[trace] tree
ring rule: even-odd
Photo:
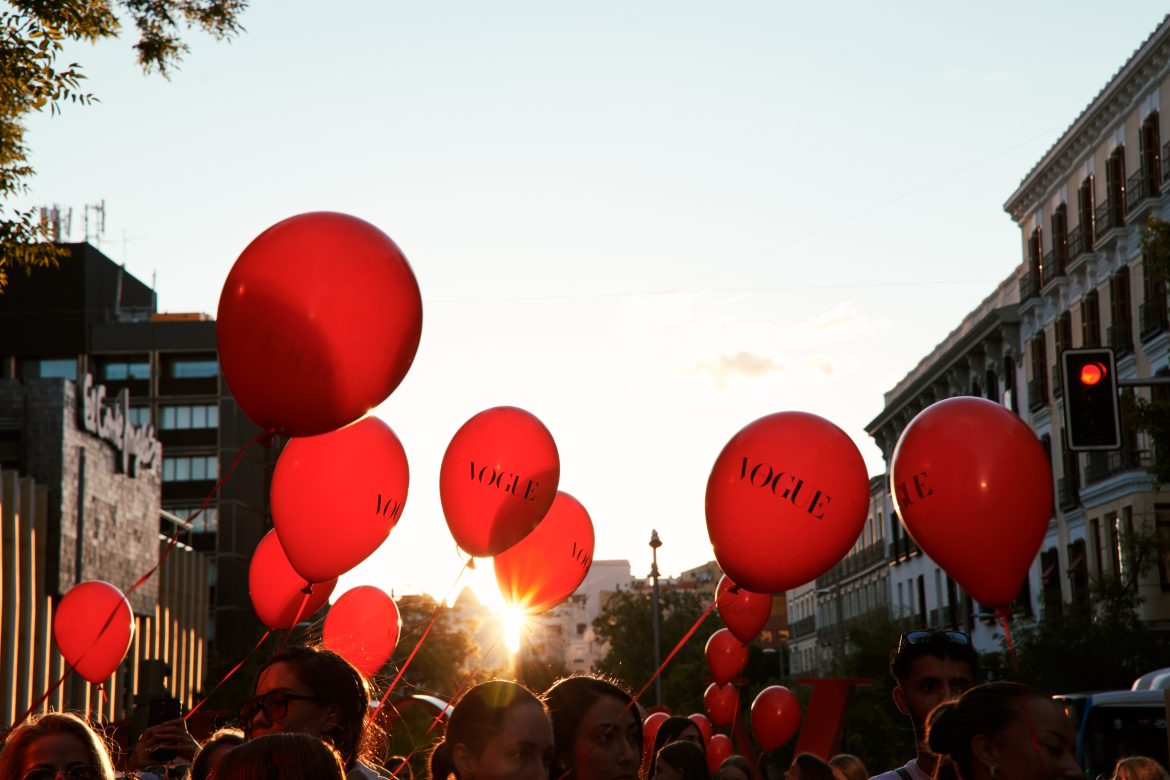
[[[435,622],[403,676],[392,696],[420,693],[434,695],[447,700],[479,680],[468,680],[469,675],[477,670],[469,668],[469,661],[474,662],[478,656],[478,648],[470,632],[449,609],[444,608],[439,613]],[[402,620],[402,632],[391,661],[390,669],[398,670],[413,650],[435,614],[438,603],[429,595],[402,596],[397,602]],[[383,688],[393,680],[392,674],[383,684]]]
[[[62,66],[58,61],[66,41],[93,41],[117,36],[120,31],[119,10],[128,16],[138,30],[137,61],[144,70],[167,77],[190,48],[179,37],[180,25],[202,29],[220,40],[230,38],[241,30],[238,20],[248,0],[9,0],[10,9],[0,10],[0,293],[12,268],[54,267],[65,251],[51,243],[47,225],[41,224],[34,209],[16,209],[7,204],[12,196],[26,192],[34,171],[29,164],[24,122],[30,114],[47,110],[55,115],[66,102],[86,105],[97,99],[80,89],[84,74],[78,62]]]

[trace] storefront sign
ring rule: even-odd
[[[136,426],[129,421],[129,391],[124,388],[112,402],[106,400],[107,391],[105,385],[94,385],[92,375],[86,372],[81,381],[81,401],[78,408],[81,425],[86,431],[110,443],[120,455],[121,471],[133,477],[137,477],[139,468],[152,468],[159,459],[160,445],[154,437],[154,425]]]

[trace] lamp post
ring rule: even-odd
[[[660,625],[659,602],[659,572],[657,564],[657,550],[662,543],[656,530],[652,530],[652,535],[649,542],[652,552],[652,564],[650,575],[652,581],[653,595],[652,609],[653,613],[653,642],[655,671],[659,668],[661,663],[660,652]],[[661,688],[661,675],[655,677],[655,702],[659,707],[662,703]]]

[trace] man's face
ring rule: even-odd
[[[927,654],[911,662],[907,675],[901,684],[894,689],[893,698],[899,710],[910,718],[913,724],[916,738],[922,744],[924,740],[926,719],[931,710],[939,704],[957,697],[973,685],[973,672],[969,662],[935,656]]]

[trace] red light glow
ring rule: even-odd
[[[1105,366],[1100,363],[1088,363],[1081,368],[1080,375],[1080,380],[1083,385],[1093,386],[1099,383],[1104,376],[1106,372]]]

